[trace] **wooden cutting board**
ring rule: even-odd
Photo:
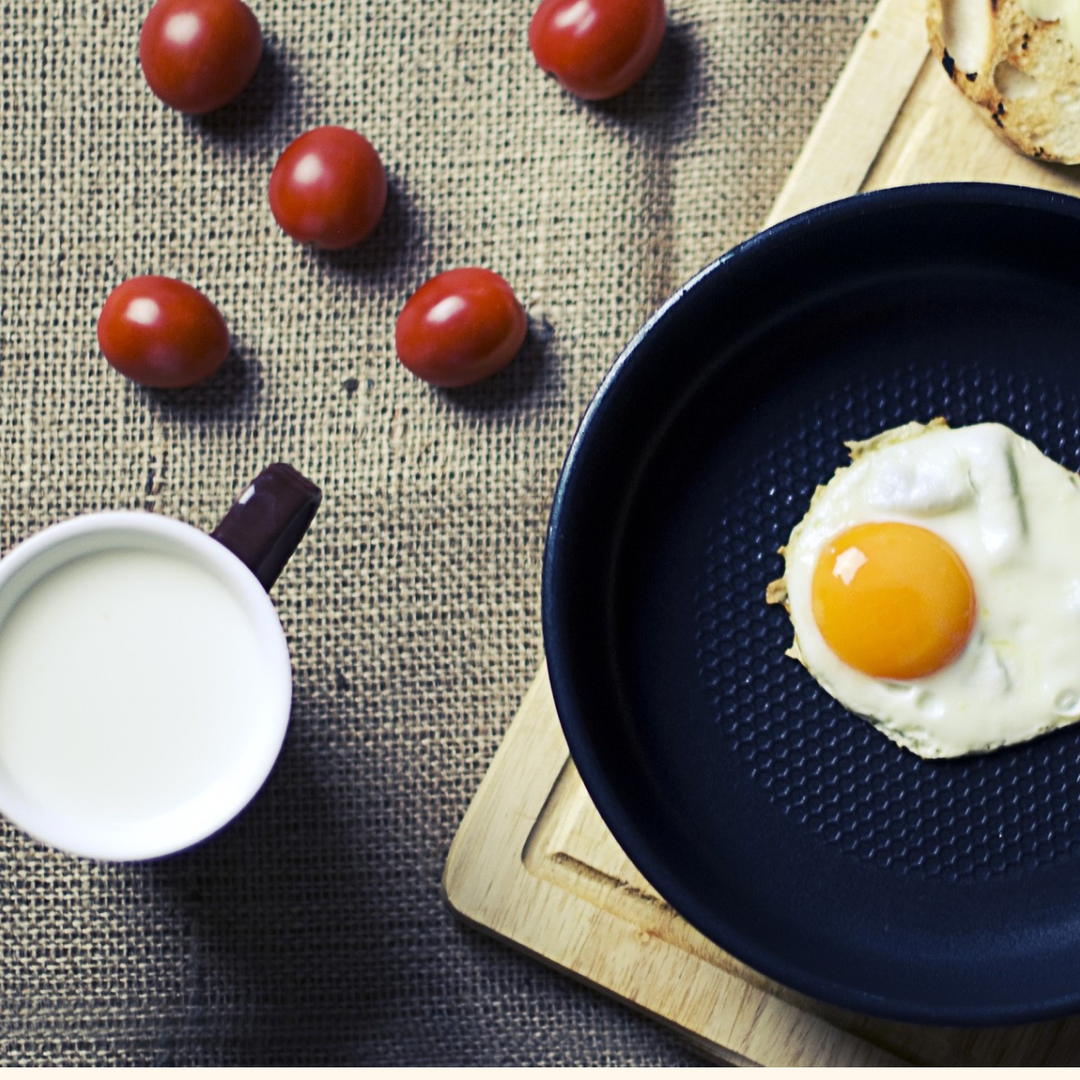
[[[817,1002],[768,980],[723,952],[688,925],[653,890],[614,842],[584,790],[563,739],[545,672],[541,671],[510,727],[451,847],[443,879],[444,899],[460,917],[679,1029],[708,1055],[728,1062],[777,1066],[876,1065],[1059,1065],[1080,1063],[1080,1017],[1019,1027],[967,1030],[922,1027],[867,1018]],[[1080,195],[1080,170],[1038,163],[1020,156],[999,141],[946,79],[925,43],[924,0],[883,0],[873,14],[768,219],[768,225],[811,207],[865,190],[931,181],[979,180],[1039,187]]]

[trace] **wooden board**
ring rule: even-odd
[[[614,841],[585,792],[563,740],[545,672],[541,671],[510,727],[451,847],[443,879],[444,899],[460,917],[679,1029],[707,1054],[732,1063],[777,1066],[876,1065],[1042,1065],[1080,1063],[1080,1017],[1014,1028],[966,1030],[923,1027],[867,1018],[814,1001],[766,979],[719,949],[682,920],[651,888]],[[861,190],[940,180],[978,180],[1041,187],[1080,195],[1079,170],[1041,164],[1019,156],[994,136],[939,70],[926,45],[923,0],[881,0],[860,39],[766,224]]]

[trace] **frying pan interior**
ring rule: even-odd
[[[733,250],[682,289],[633,340],[601,386],[570,449],[554,502],[545,555],[543,598],[545,645],[556,704],[573,757],[601,814],[630,858],[679,913],[729,952],[781,982],[836,1004],[901,1019],[962,1025],[1018,1022],[1080,1010],[1080,725],[1015,748],[959,760],[927,762],[897,747],[830,698],[785,650],[793,637],[786,613],[764,603],[766,584],[783,572],[777,550],[805,511],[814,488],[848,460],[843,443],[907,422],[943,416],[954,426],[992,420],[1007,424],[1071,470],[1080,468],[1080,201],[1021,188],[959,184],[923,186],[855,197],[784,223]]]

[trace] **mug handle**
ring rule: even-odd
[[[237,556],[254,574],[268,592],[306,532],[321,502],[322,491],[289,464],[275,463],[267,467],[248,485],[222,520],[210,535]]]

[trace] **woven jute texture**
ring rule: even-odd
[[[4,550],[53,521],[101,508],[139,508],[211,529],[247,481],[272,460],[289,461],[324,488],[324,503],[308,536],[272,592],[292,649],[296,691],[290,731],[274,774],[250,808],[223,833],[188,853],[144,865],[95,863],[55,852],[0,823],[0,1064],[697,1064],[703,1059],[663,1028],[456,922],[439,900],[438,879],[454,832],[541,658],[539,571],[549,502],[566,447],[604,371],[644,319],[682,280],[760,225],[870,10],[870,0],[671,0],[669,35],[647,79],[612,103],[585,105],[538,70],[526,46],[532,0],[257,0],[267,48],[254,82],[235,103],[204,119],[181,117],[149,93],[136,58],[146,0],[6,0],[0,8],[0,238],[0,547]],[[406,298],[429,274],[458,265],[488,265],[508,278],[529,313],[529,341],[508,371],[471,389],[439,393],[407,374],[393,355],[394,320]],[[95,317],[111,287],[142,272],[174,275],[203,289],[227,317],[235,348],[219,377],[189,392],[146,392],[109,369],[96,347]],[[303,129],[331,122],[357,128],[379,149],[391,180],[387,211],[376,233],[352,251],[327,256],[297,247],[275,227],[264,192],[277,154]],[[161,695],[186,673],[165,653],[157,659]]]

